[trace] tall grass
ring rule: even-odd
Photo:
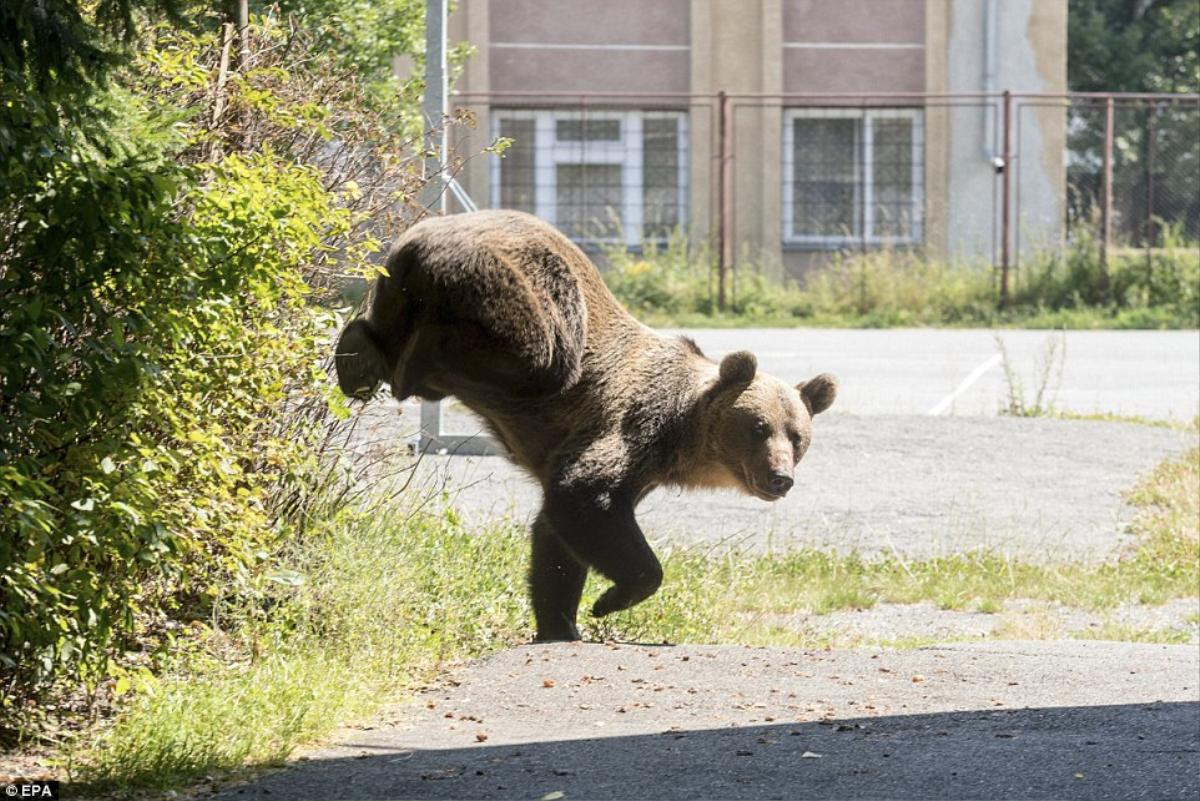
[[[730,279],[727,311],[718,311],[715,259],[710,247],[693,244],[679,231],[662,244],[649,243],[636,253],[619,246],[603,253],[604,277],[615,295],[637,316],[652,325],[712,326],[731,325],[812,325],[861,327],[1018,325],[1043,328],[1175,328],[1200,326],[1200,247],[1168,228],[1163,246],[1150,251],[1114,250],[1104,266],[1095,243],[1082,236],[1062,251],[1046,251],[1029,258],[1013,273],[1008,303],[1001,306],[995,272],[989,264],[964,261],[927,259],[912,251],[886,249],[834,255],[826,266],[814,269],[798,281],[774,279],[753,262],[740,262]]]
[[[167,787],[212,772],[283,759],[299,744],[327,734],[337,723],[369,713],[387,696],[427,681],[447,664],[530,637],[523,573],[524,535],[515,525],[497,525],[480,537],[464,529],[451,512],[439,517],[372,511],[340,515],[296,547],[259,598],[231,618],[239,623],[230,631],[209,630],[166,665],[158,678],[144,670],[129,677],[134,700],[108,731],[76,750],[77,779],[94,789],[140,786]]]

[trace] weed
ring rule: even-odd
[[[1034,374],[1034,391],[1032,400],[1027,400],[1024,383],[1009,354],[1003,338],[997,334],[994,338],[1000,355],[1007,396],[1006,404],[1001,409],[1003,414],[1022,417],[1038,417],[1055,415],[1054,399],[1060,386],[1066,358],[1066,340],[1064,331],[1057,337],[1047,337],[1041,353],[1035,357]]]

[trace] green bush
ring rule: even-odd
[[[322,327],[303,301],[307,289],[297,270],[333,229],[348,224],[310,170],[279,165],[264,156],[227,159],[205,176],[194,170],[92,157],[49,175],[21,210],[26,225],[14,229],[14,253],[0,282],[0,406],[0,598],[0,665],[25,681],[44,681],[67,669],[102,667],[114,632],[131,630],[136,611],[159,603],[156,592],[214,596],[218,583],[244,572],[275,537],[269,512],[275,483],[304,466],[305,443],[275,429],[286,393],[311,375]]]
[[[647,242],[638,253],[621,246],[607,248],[602,255],[604,279],[616,297],[636,315],[657,314],[677,315],[690,313],[711,314],[716,310],[716,274],[713,254],[705,247],[692,247],[684,231],[676,229],[665,243]]]
[[[1015,283],[1012,298],[1013,308],[1043,311],[1105,310],[1124,328],[1195,327],[1200,324],[1200,246],[1185,241],[1177,229],[1167,226],[1163,232],[1163,246],[1149,251],[1119,248],[1111,249],[1107,270],[1101,262],[1097,244],[1089,237],[1081,237],[1062,255],[1050,253],[1038,255]]]
[[[320,477],[319,446],[331,400],[323,363],[333,316],[311,302],[314,286],[328,285],[339,273],[362,270],[378,245],[369,224],[394,227],[396,202],[413,196],[417,182],[398,119],[364,83],[346,75],[333,55],[311,49],[318,36],[268,18],[252,25],[252,69],[218,75],[221,45],[215,21],[204,16],[189,30],[151,25],[133,42],[129,69],[107,50],[106,63],[121,80],[105,85],[77,72],[67,85],[19,60],[4,65],[23,80],[0,83],[0,178],[0,335],[0,740],[26,730],[40,707],[34,701],[96,689],[116,655],[168,646],[182,622],[219,619],[220,599],[253,592],[281,543],[308,520],[306,502]],[[80,35],[106,42],[81,20]]]

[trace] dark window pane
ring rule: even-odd
[[[500,207],[533,213],[535,209],[535,175],[534,171],[535,125],[533,119],[500,119],[499,136],[513,139],[513,144],[506,150],[500,162]]]
[[[857,236],[861,234],[860,196],[861,170],[861,120],[842,118],[796,118],[793,124],[793,234],[800,236]]]
[[[620,237],[622,230],[622,165],[598,164],[559,164],[556,168],[556,207],[558,227],[570,238],[582,240],[609,239]]]
[[[679,202],[679,169],[680,163],[678,118],[648,118],[643,120],[643,189],[642,193],[643,213],[643,239],[665,239],[681,221]]]
[[[914,124],[912,118],[879,118],[872,121],[873,155],[873,206],[874,222],[872,235],[876,237],[908,239],[914,235],[914,222],[920,217],[920,200],[915,193],[913,151]]]

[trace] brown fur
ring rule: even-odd
[[[384,380],[398,398],[455,396],[483,417],[515,462],[537,479],[544,489],[544,506],[533,527],[534,551],[530,580],[540,639],[574,639],[576,609],[587,568],[596,569],[614,582],[592,611],[603,615],[635,604],[656,590],[662,570],[632,516],[637,502],[655,486],[732,487],[771,501],[787,493],[794,468],[811,440],[811,416],[827,408],[836,395],[836,382],[826,374],[794,387],[758,371],[754,355],[743,351],[728,355],[718,364],[706,358],[691,340],[662,336],[637,322],[616,301],[587,257],[558,231],[533,217],[519,212],[489,211],[428,220],[413,227],[392,247],[385,276],[373,288],[366,317],[349,324],[339,341],[336,360],[340,385],[348,395],[368,396]]]

